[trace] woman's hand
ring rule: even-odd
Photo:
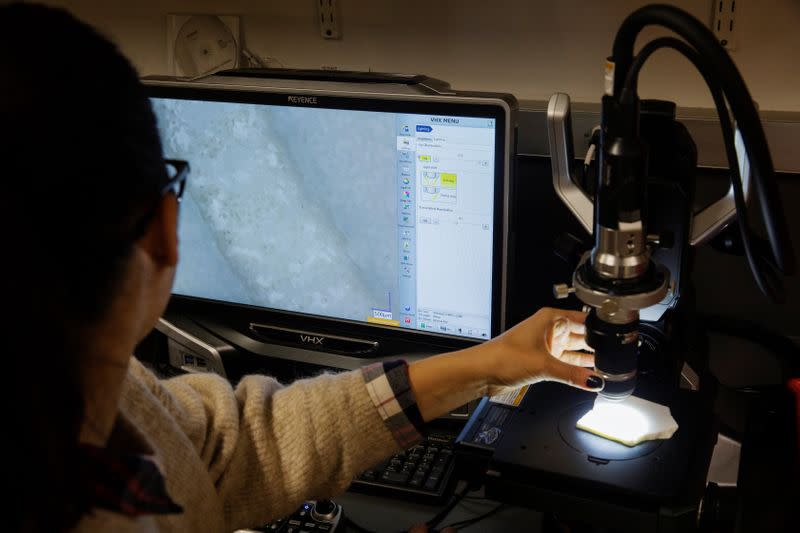
[[[478,347],[484,352],[484,357],[491,362],[487,385],[487,394],[492,395],[507,389],[545,380],[561,382],[585,390],[598,391],[602,389],[603,379],[587,367],[594,367],[594,357],[585,340],[585,313],[551,308],[543,308],[535,314],[498,337]]]
[[[417,361],[409,366],[409,379],[424,421],[430,421],[480,396],[493,395],[508,389],[545,380],[556,381],[590,391],[600,391],[604,385],[602,378],[586,367],[594,366],[594,355],[580,351],[589,349],[585,341],[585,313],[549,308],[543,308],[534,315],[498,337],[474,347]]]

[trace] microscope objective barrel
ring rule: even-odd
[[[609,323],[598,318],[596,310],[592,310],[586,320],[587,342],[595,351],[595,369],[605,377],[605,387],[600,394],[608,399],[621,400],[630,396],[635,388],[638,362],[638,319],[628,323],[619,325]]]

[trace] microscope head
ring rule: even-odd
[[[669,282],[669,273],[667,269],[654,263],[647,257],[648,265],[643,274],[630,279],[610,278],[604,279],[598,275],[590,259],[587,253],[574,274],[573,283],[577,297],[591,308],[586,321],[586,342],[595,352],[595,369],[604,377],[605,385],[601,395],[612,401],[624,400],[635,390],[637,379],[639,340],[639,311],[661,301],[667,294]]]
[[[598,159],[598,177],[596,185],[594,231],[595,243],[593,249],[584,255],[573,276],[573,286],[577,297],[591,309],[587,322],[587,342],[595,351],[596,370],[606,379],[602,395],[611,400],[621,400],[630,396],[636,386],[638,341],[639,311],[658,303],[667,295],[670,277],[668,270],[651,259],[651,246],[655,238],[647,235],[647,149],[639,134],[639,101],[635,98],[620,102],[607,95],[603,98]]]

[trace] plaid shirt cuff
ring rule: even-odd
[[[408,366],[405,361],[397,360],[388,362],[378,363],[362,367],[362,372],[368,392],[381,417],[401,448],[407,448],[420,441],[424,434],[424,422],[411,389],[408,372]]]
[[[81,466],[89,481],[90,506],[105,509],[133,517],[149,514],[166,514],[181,513],[183,509],[171,499],[166,490],[165,481],[158,467],[148,456],[126,453],[113,452],[107,449],[85,444],[79,444]]]

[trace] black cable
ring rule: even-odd
[[[498,513],[505,507],[505,503],[501,503],[489,511],[481,515],[471,518],[452,523],[443,527],[442,529],[453,528],[457,530],[468,527],[488,518]]]
[[[451,501],[440,511],[425,523],[430,531],[434,531],[436,527],[463,499],[468,498],[466,495],[471,489],[468,483],[461,492],[455,495]],[[349,528],[351,528],[359,533],[376,533],[364,527],[353,521],[348,515],[343,516],[343,523]],[[485,517],[476,517],[467,521],[486,518]]]
[[[453,509],[466,495],[470,490],[470,485],[466,484],[462,490],[454,496],[452,500],[440,511],[433,517],[426,522],[427,527],[430,529],[434,529]]]
[[[703,59],[705,63],[713,67],[713,77],[722,89],[738,122],[750,163],[770,246],[777,268],[785,274],[793,274],[795,267],[794,252],[790,241],[774,176],[774,169],[763,129],[755,106],[747,88],[735,65],[725,50],[720,46],[712,32],[692,16],[673,6],[665,5],[650,5],[636,11],[624,20],[615,38],[612,57],[615,64],[614,96],[618,98],[623,88],[625,77],[633,61],[633,51],[636,38],[644,26],[659,25],[672,30],[687,41]]]
[[[739,221],[738,225],[747,261],[756,283],[763,294],[774,302],[784,301],[779,278],[772,265],[754,250],[757,240],[750,227],[738,159],[736,151],[733,127],[722,89],[710,74],[711,68],[696,51],[683,41],[670,37],[664,37],[652,41],[643,47],[637,55],[627,73],[623,87],[620,93],[620,101],[627,101],[636,97],[639,73],[644,64],[655,51],[664,48],[671,48],[685,56],[695,67],[702,76],[708,87],[716,106],[731,174],[731,181],[734,192],[734,200]]]

